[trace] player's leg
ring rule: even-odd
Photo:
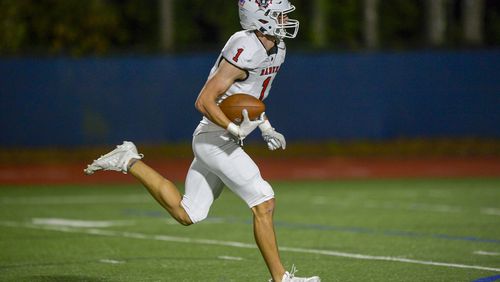
[[[207,217],[212,204],[220,195],[224,187],[223,182],[202,163],[195,158],[192,163],[187,175],[185,183],[185,193],[181,202],[182,206],[189,216],[192,222],[195,223],[202,221]]]
[[[280,259],[273,224],[274,198],[274,193],[270,185],[262,179],[260,172],[257,166],[249,156],[243,151],[241,147],[231,140],[216,134],[207,133],[195,137],[195,142],[193,148],[198,160],[206,166],[226,184],[230,189],[247,203],[251,207],[253,212],[254,232],[256,243],[260,251],[271,274],[276,281],[280,281],[285,271]]]
[[[253,224],[255,240],[271,274],[274,281],[280,281],[283,276],[285,271],[280,258],[274,228],[273,217],[275,204],[275,200],[271,199],[256,206],[252,207],[253,217]]]
[[[278,246],[275,233],[273,219],[275,204],[275,199],[273,198],[251,208],[254,215],[253,222],[255,239],[268,268],[272,276],[272,281],[301,282],[321,282],[320,278],[316,276],[312,277],[295,277],[294,275],[296,270],[293,265],[291,272],[285,271],[280,259],[279,254]]]
[[[123,172],[125,174],[129,172],[143,184],[154,198],[179,222],[184,225],[188,225],[193,224],[186,212],[181,205],[181,196],[178,189],[173,183],[166,179],[150,167],[140,160],[143,156],[137,152],[135,145],[131,142],[125,141],[122,145],[118,145],[116,149],[100,157],[87,167],[84,172],[89,175],[101,170],[110,170]]]
[[[268,182],[262,179],[259,169],[255,163],[242,148],[235,143],[222,136],[217,136],[209,133],[202,136],[195,137],[193,149],[198,160],[214,174],[218,176],[226,185],[230,189],[247,203],[253,213],[254,235],[258,247],[272,276],[274,281],[320,281],[318,277],[302,278],[294,277],[293,273],[286,272],[280,258],[273,220],[274,206],[275,208],[274,191]]]
[[[146,164],[140,160],[133,159],[129,162],[134,164],[129,168],[128,172],[141,182],[143,185],[158,203],[175,219],[184,226],[190,225],[193,223],[181,204],[182,197],[177,187],[172,182],[165,178]]]

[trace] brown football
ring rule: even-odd
[[[221,102],[219,106],[222,111],[234,124],[239,124],[243,121],[242,110],[247,109],[249,116],[249,120],[255,120],[259,118],[261,114],[265,111],[265,104],[258,99],[250,95],[246,94],[238,93],[239,94],[234,94],[228,97]]]

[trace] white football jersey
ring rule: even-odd
[[[226,60],[229,63],[243,70],[247,73],[246,79],[239,81],[235,81],[225,94],[221,95],[218,103],[233,94],[242,93],[251,95],[261,100],[266,99],[276,75],[285,59],[286,53],[286,45],[282,39],[273,49],[268,52],[262,43],[258,38],[254,31],[244,30],[236,33],[228,40],[210,73],[210,76],[214,74],[222,60]],[[225,130],[211,122],[208,118],[204,117],[194,134],[220,130]]]

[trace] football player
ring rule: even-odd
[[[296,8],[287,0],[239,0],[239,18],[243,30],[236,33],[228,40],[210,72],[208,79],[199,94],[195,103],[196,109],[204,115],[194,132],[192,144],[194,157],[185,181],[185,194],[181,195],[176,186],[142,161],[143,155],[138,153],[134,143],[126,141],[109,153],[97,159],[84,170],[87,175],[99,170],[113,170],[131,174],[141,182],[164,209],[180,223],[187,226],[201,221],[207,217],[212,204],[226,186],[246,202],[253,214],[254,238],[272,277],[271,281],[320,281],[320,277],[301,278],[293,276],[295,271],[286,271],[280,259],[274,228],[273,219],[275,204],[273,188],[262,177],[256,164],[242,148],[242,140],[259,126],[263,138],[270,150],[286,149],[286,142],[284,136],[275,130],[264,114],[257,120],[249,121],[248,114],[244,109],[242,123],[237,125],[230,121],[218,106],[221,101],[235,93],[246,93],[263,101],[268,95],[275,77],[285,60],[286,50],[284,38],[296,38],[300,22],[287,17]]]

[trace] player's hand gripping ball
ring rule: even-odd
[[[242,112],[244,108],[248,111],[249,119],[253,121],[259,119],[261,115],[265,110],[265,104],[258,99],[250,95],[246,94],[233,94],[222,101],[219,106],[223,113],[234,123],[238,125],[242,122],[243,119]]]

